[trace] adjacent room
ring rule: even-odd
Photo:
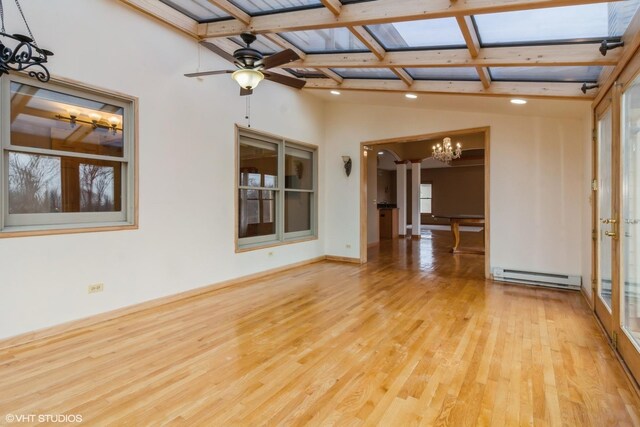
[[[640,426],[640,202],[640,0],[474,0],[458,1],[338,0],[0,0],[0,424],[253,426],[258,425],[455,425]]]

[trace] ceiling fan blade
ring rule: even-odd
[[[227,70],[217,70],[215,71],[211,71],[197,72],[184,74],[185,77],[199,77],[212,75],[227,74],[233,73],[233,71]]]
[[[267,69],[279,66],[296,60],[300,59],[299,55],[291,49],[286,49],[286,50],[276,53],[265,58],[262,63],[264,65],[264,69]]]
[[[274,73],[263,73],[266,80],[268,80],[288,86],[299,89],[303,88],[306,84],[306,80],[303,80]]]
[[[240,91],[240,96],[244,96],[251,95],[253,93],[253,89],[249,89],[241,88]]]
[[[205,41],[201,41],[200,44],[228,61],[232,63],[234,63],[235,59],[232,55],[228,53],[224,50],[218,46],[210,42]]]

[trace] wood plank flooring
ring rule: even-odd
[[[235,426],[276,425],[501,426],[505,425],[566,426],[640,426],[640,404],[580,294],[497,284],[483,280],[483,256],[448,254],[452,239],[447,231],[427,231],[421,241],[403,240],[387,241],[370,253],[370,262],[364,266],[324,262],[298,268],[247,284],[210,293],[0,352],[0,425],[7,424],[6,414],[80,414],[85,425],[178,425]]]

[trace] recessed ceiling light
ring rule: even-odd
[[[512,104],[521,105],[527,104],[527,101],[523,99],[511,99],[510,101]]]
[[[383,151],[379,151],[378,154],[378,155],[382,155],[385,153]]]
[[[335,90],[331,90],[330,94],[331,93],[333,95],[339,95],[342,93],[339,91]]]
[[[409,99],[417,99],[418,97],[417,95],[408,93],[404,95],[406,96],[405,97]]]

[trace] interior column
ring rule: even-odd
[[[405,161],[396,161],[396,184],[397,188],[396,197],[396,203],[398,210],[398,233],[400,237],[405,237],[407,228],[407,166]]]
[[[421,166],[421,160],[411,160],[412,173],[411,180],[412,184],[411,193],[412,231],[412,237],[419,239],[421,235],[421,226],[420,203]]]

